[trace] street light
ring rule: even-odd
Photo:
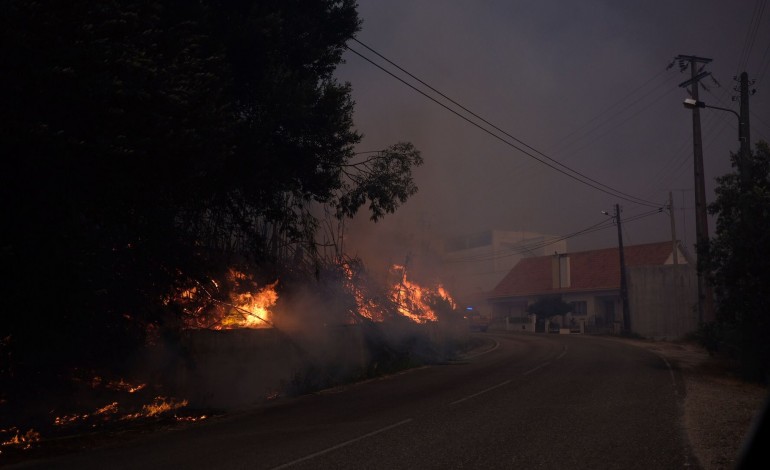
[[[686,98],[683,102],[684,107],[693,110],[694,153],[696,200],[696,232],[698,247],[704,249],[708,252],[708,232],[706,216],[705,189],[703,178],[702,147],[700,132],[700,121],[698,108],[710,108],[730,112],[738,118],[738,139],[740,143],[740,156],[738,163],[742,182],[747,179],[746,164],[749,152],[747,136],[748,132],[741,117],[736,111],[726,108],[708,105],[704,102],[698,100],[698,90],[696,77],[692,77],[694,81],[692,94],[693,98]],[[698,269],[698,305],[699,321],[713,321],[712,290],[702,272]],[[695,70],[693,62],[693,75]]]
[[[738,118],[739,132],[739,141],[743,142],[741,119],[739,114],[735,111],[731,109],[708,105],[704,102],[691,98],[686,98],[683,102],[684,107],[688,109],[701,108],[708,108],[720,110],[729,112],[733,114]]]

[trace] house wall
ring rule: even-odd
[[[666,265],[664,266],[634,267],[628,269],[629,307],[631,311],[631,323],[632,331],[645,337],[657,339],[672,339],[679,338],[697,329],[697,273],[692,265]]]

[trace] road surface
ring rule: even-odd
[[[275,403],[179,430],[159,432],[127,442],[60,457],[52,461],[26,462],[20,468],[95,469],[193,469],[197,468],[254,469],[425,469],[598,468],[643,469],[698,467],[688,449],[680,419],[682,392],[681,380],[662,358],[649,351],[610,339],[573,335],[482,334],[489,345],[458,361],[414,369],[400,374]]]

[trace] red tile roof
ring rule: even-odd
[[[570,269],[570,287],[553,289],[552,284],[552,255],[522,259],[489,294],[489,299],[582,291],[605,290],[616,290],[620,288],[620,264],[618,247],[564,254],[569,257]],[[625,264],[629,267],[663,265],[672,253],[672,242],[663,242],[628,246],[624,247]]]

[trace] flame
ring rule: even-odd
[[[275,281],[261,289],[251,292],[239,293],[231,293],[230,298],[230,309],[226,310],[219,324],[213,329],[252,328],[264,328],[272,326],[270,319],[271,315],[270,308],[274,307],[278,299],[278,295],[275,289],[279,281]],[[231,270],[232,275],[240,274]]]
[[[144,384],[133,385],[127,382],[122,378],[117,381],[109,382],[106,384],[106,388],[116,391],[124,391],[130,393],[134,393],[143,389],[148,385]]]
[[[364,290],[360,287],[353,269],[349,263],[346,262],[341,265],[345,275],[345,281],[344,286],[346,290],[352,294],[355,300],[358,314],[370,320],[379,322],[384,321],[387,316],[385,308],[373,299],[365,295]]]
[[[197,329],[202,328],[217,330],[223,330],[241,328],[268,328],[273,326],[271,320],[271,309],[277,304],[278,296],[276,288],[278,280],[261,288],[246,274],[231,267],[226,276],[226,284],[231,289],[226,300],[216,297],[203,286],[194,286],[180,290],[174,295],[164,300],[165,304],[174,303],[179,306],[185,314],[185,323],[187,328]],[[211,278],[209,281],[213,292],[219,291],[221,284]]]
[[[27,449],[31,448],[32,444],[41,440],[41,436],[38,432],[33,429],[29,429],[26,433],[22,433],[16,428],[11,428],[10,431],[15,431],[15,435],[10,439],[4,442],[0,443],[0,446],[17,446],[23,449]]]
[[[400,280],[393,285],[390,293],[391,299],[395,303],[400,314],[418,323],[425,323],[438,320],[436,313],[433,309],[430,304],[437,297],[443,299],[449,303],[452,308],[456,308],[456,304],[443,286],[439,284],[434,288],[423,287],[407,278],[405,267],[400,265],[393,265],[392,270],[400,275]]]
[[[151,417],[155,416],[184,407],[188,405],[188,400],[177,400],[173,398],[169,399],[161,396],[156,396],[152,403],[143,406],[143,411],[140,415],[142,416]]]

